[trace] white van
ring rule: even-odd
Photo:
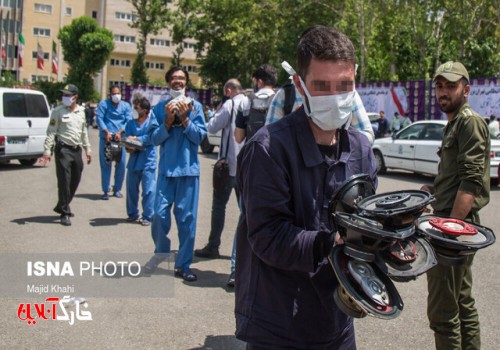
[[[43,154],[43,147],[46,136],[46,132],[50,116],[50,109],[46,97],[42,92],[28,89],[6,88],[0,88],[0,162],[4,162],[13,159],[18,159],[21,164],[27,166],[34,165],[39,157]]]

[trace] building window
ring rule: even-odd
[[[165,70],[165,64],[161,62],[150,62],[146,61],[145,64],[145,65],[147,69],[162,70],[162,71]]]
[[[34,11],[36,12],[50,14],[52,13],[52,5],[47,4],[35,3],[34,7]]]
[[[134,21],[136,20],[137,16],[131,13],[115,12],[115,15],[116,19],[126,21]]]
[[[72,14],[72,8],[68,7],[66,7],[65,10],[65,15],[67,16],[71,16]]]
[[[110,66],[125,67],[130,67],[131,65],[131,61],[126,59],[117,59],[111,58],[110,61]]]
[[[51,30],[48,28],[39,28],[35,27],[34,29],[33,27],[33,35],[36,36],[50,37]]]
[[[48,76],[42,75],[32,75],[31,77],[31,81],[33,82],[40,81],[49,81]]]
[[[43,52],[43,56],[44,60],[48,60],[49,58],[49,52]],[[38,55],[37,51],[32,51],[32,58],[35,59],[39,56]]]
[[[92,17],[93,19],[97,19],[97,11],[92,11]]]
[[[182,66],[185,70],[191,73],[198,73],[198,67],[190,65],[186,65],[188,66]]]
[[[150,44],[153,46],[164,46],[162,47],[170,46],[170,41],[162,39],[157,39],[154,38],[150,39]]]
[[[184,42],[184,48],[187,49],[195,49],[195,44],[191,43]]]
[[[119,35],[115,35],[114,38],[115,41],[129,43],[135,43],[135,37],[133,36]]]
[[[123,87],[121,86],[127,84],[127,82],[125,81],[112,81],[111,79],[108,83],[108,89],[112,87],[112,86]]]

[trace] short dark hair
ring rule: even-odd
[[[263,80],[262,81],[265,86],[274,86],[276,85],[277,75],[276,69],[271,65],[267,64],[263,64],[256,70],[252,73],[252,78]]]
[[[322,61],[344,61],[356,63],[356,59],[354,46],[349,38],[343,33],[336,29],[320,25],[316,25],[307,29],[302,33],[297,50],[297,59],[298,73],[305,81],[305,76],[307,75],[311,60],[314,59]]]
[[[168,83],[170,83],[170,81],[174,72],[178,71],[182,71],[185,74],[186,78],[186,86],[189,82],[189,74],[185,68],[180,66],[173,66],[166,72],[165,77],[165,81]]]
[[[112,85],[111,87],[110,85],[109,92],[111,95],[112,90],[116,88],[120,90],[121,93],[121,89],[120,86],[116,85]]]
[[[138,105],[141,109],[149,111],[151,108],[151,106],[149,100],[145,97],[141,97],[143,96],[134,98],[133,103],[134,106]]]

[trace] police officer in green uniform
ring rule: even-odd
[[[91,150],[88,135],[84,108],[78,105],[78,88],[72,84],[68,84],[61,90],[63,104],[58,106],[52,111],[44,145],[44,153],[40,161],[41,165],[45,166],[50,159],[53,152],[55,156],[56,173],[58,184],[58,202],[56,206],[53,210],[57,213],[61,215],[61,224],[65,226],[71,226],[70,216],[73,216],[69,205],[75,193],[80,181],[83,168],[82,153],[82,145],[85,150],[88,165],[91,161]]]
[[[435,200],[433,206],[435,215],[454,218],[479,223],[478,211],[489,202],[490,180],[490,137],[488,127],[481,116],[472,110],[467,101],[470,90],[468,71],[460,62],[449,62],[439,66],[433,79],[435,86],[436,98],[440,108],[447,116],[448,122],[444,130],[443,140],[439,153],[440,161],[438,174],[435,178],[433,186],[424,186],[421,188],[434,194]],[[461,265],[449,266],[441,262],[427,273],[428,287],[428,301],[427,312],[431,328],[434,332],[436,349],[481,349],[478,313],[472,295],[472,276],[471,267],[474,255],[469,255],[466,262]]]

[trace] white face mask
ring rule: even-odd
[[[139,114],[137,110],[133,109],[132,112],[132,117],[135,121],[136,120],[139,118]]]
[[[335,95],[315,96],[311,96],[305,84],[300,76],[299,77],[302,87],[307,97],[309,104],[304,103],[306,113],[318,127],[325,131],[329,131],[338,129],[348,122],[352,114],[352,109],[355,95],[354,91]]]
[[[170,95],[172,98],[173,99],[182,95],[185,95],[185,88],[184,88],[180,90],[178,90],[170,89]]]
[[[69,107],[73,104],[74,100],[74,97],[72,96],[63,96],[62,99],[63,104],[68,107]]]
[[[116,104],[118,104],[121,100],[121,95],[119,94],[114,94],[116,95],[112,95],[111,98],[112,102]]]

